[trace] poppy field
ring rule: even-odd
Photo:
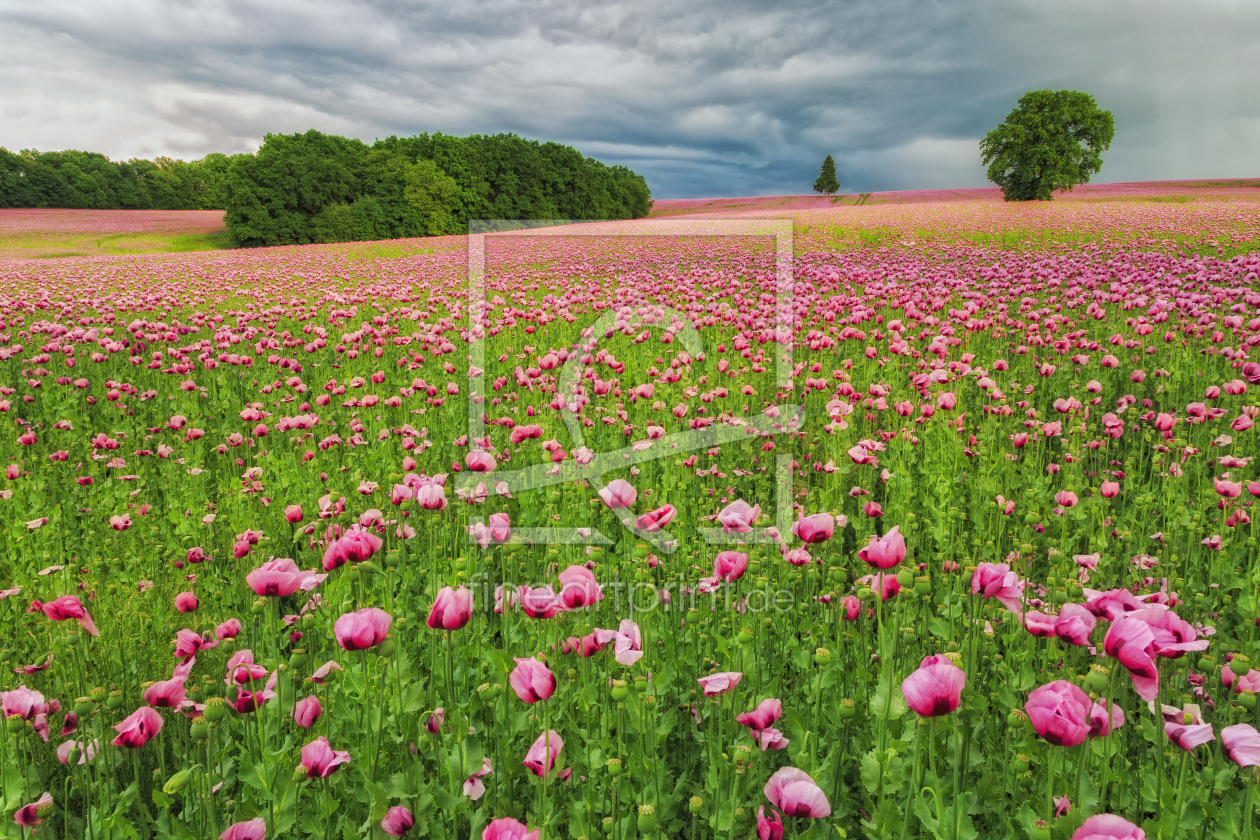
[[[0,836],[19,838],[676,838],[1032,838],[1251,838],[1260,762],[1260,557],[1252,511],[1260,490],[1253,446],[1260,406],[1260,195],[1239,185],[1092,192],[1032,208],[979,199],[742,212],[737,233],[719,215],[702,228],[664,219],[509,232],[464,238],[0,263]],[[791,218],[788,246],[770,222]]]

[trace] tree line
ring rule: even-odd
[[[644,178],[625,167],[606,165],[562,144],[529,140],[510,134],[459,137],[437,133],[404,138],[391,137],[369,144],[312,130],[302,134],[268,135],[257,153],[232,162],[224,187],[227,229],[235,244],[243,246],[381,239],[462,233],[476,220],[512,220],[625,219],[646,216],[651,207],[651,192]]]
[[[221,187],[232,164],[246,155],[210,154],[199,160],[189,162],[163,157],[152,160],[112,161],[103,154],[73,150],[50,152],[26,150],[15,153],[0,146],[0,207],[11,208],[140,209],[224,209],[224,197]]]
[[[653,204],[646,180],[628,168],[603,164],[566,145],[529,140],[513,134],[454,136],[439,133],[379,140],[372,144],[312,130],[298,135],[269,134],[256,154],[212,154],[192,163],[170,159],[113,161],[101,154],[77,151],[12,153],[0,146],[0,207],[119,209],[223,209],[229,234],[235,246],[285,245],[465,233],[475,220],[610,220],[645,217]]]

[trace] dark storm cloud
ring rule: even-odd
[[[1117,136],[1100,181],[1259,175],[1260,101],[1251,85],[1260,74],[1260,4],[1211,0],[1195,2],[1018,2],[865,0],[786,3],[716,2],[485,2],[439,3],[217,0],[68,2],[0,0],[0,143],[10,148],[86,148],[120,157],[254,150],[265,133],[318,129],[365,138],[439,130],[458,134],[508,131],[572,144],[589,155],[628,165],[647,175],[657,197],[808,193],[823,154],[835,154],[846,191],[983,185],[977,143],[1027,89],[1067,87],[1089,91],[1117,117]]]

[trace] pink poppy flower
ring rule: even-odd
[[[1154,658],[1155,637],[1151,626],[1127,613],[1116,617],[1104,638],[1104,649],[1107,655],[1115,658],[1128,669],[1136,693],[1144,700],[1150,701],[1155,699],[1158,693],[1158,671]]]
[[[1249,724],[1242,723],[1222,728],[1220,735],[1221,745],[1229,759],[1242,767],[1246,767],[1260,765],[1260,734],[1254,727]]]
[[[801,515],[791,526],[791,533],[807,544],[815,544],[825,542],[833,536],[836,524],[835,519],[828,513],[819,513],[808,516]]]
[[[322,685],[327,683],[329,677],[333,671],[343,671],[344,669],[334,660],[329,660],[317,669],[310,678],[313,683],[318,685]]]
[[[519,598],[522,609],[526,615],[532,618],[550,618],[564,610],[564,606],[549,584],[545,586],[532,589],[522,586],[519,591]]]
[[[583,566],[572,565],[559,574],[560,587],[559,600],[567,610],[577,610],[594,604],[604,599],[604,593],[591,572]]]
[[[783,767],[774,773],[765,784],[763,791],[768,801],[780,810],[784,815],[811,818],[822,818],[830,815],[831,809],[828,800],[823,792],[809,775],[803,771],[792,767]]]
[[[763,753],[768,750],[782,750],[787,748],[790,744],[790,740],[784,737],[778,729],[772,727],[767,729],[751,731],[751,734],[754,741],[759,747]]]
[[[1042,638],[1056,635],[1057,616],[1044,614],[1036,610],[1030,610],[1024,614],[1024,627],[1031,635]]]
[[[761,702],[754,711],[739,714],[736,718],[737,722],[746,726],[755,731],[769,728],[774,723],[782,716],[782,703],[776,698],[767,698]]]
[[[524,825],[510,816],[493,820],[487,825],[482,834],[482,840],[540,840],[540,830],[531,831]]]
[[[264,817],[257,817],[250,820],[233,823],[219,835],[220,840],[266,840],[266,826]]]
[[[1075,746],[1083,742],[1089,736],[1091,729],[1089,717],[1093,704],[1083,690],[1066,680],[1058,680],[1034,689],[1025,705],[1025,710],[1037,733],[1052,744],[1063,746]]]
[[[240,621],[235,618],[231,618],[215,627],[214,636],[220,640],[224,640],[237,637],[242,629]]]
[[[598,495],[610,509],[627,509],[633,506],[637,497],[637,490],[624,479],[615,479],[599,490]]]
[[[1086,819],[1073,835],[1071,840],[1146,840],[1146,834],[1142,829],[1121,817],[1108,814],[1099,814]]]
[[[1089,714],[1090,738],[1105,737],[1115,730],[1124,726],[1126,721],[1124,712],[1113,700],[1111,708],[1112,713],[1109,721],[1106,709],[1106,701],[1101,702],[1095,701],[1092,706]]]
[[[516,665],[509,677],[510,685],[521,700],[529,704],[549,699],[557,686],[555,677],[545,664],[531,658],[515,658]]]
[[[966,674],[946,657],[938,655],[924,657],[918,669],[903,680],[902,692],[910,708],[922,717],[933,717],[948,714],[957,709],[961,701],[961,693],[966,683]]]
[[[669,525],[677,513],[675,506],[667,504],[657,509],[641,515],[636,521],[636,528],[651,533],[657,532]]]
[[[163,719],[159,713],[149,706],[142,706],[118,724],[113,727],[119,734],[110,745],[131,748],[139,748],[143,746],[160,732],[164,724]]]
[[[1060,610],[1060,615],[1056,618],[1054,631],[1057,636],[1076,646],[1088,646],[1090,642],[1090,637],[1096,625],[1096,620],[1094,616],[1085,606],[1075,603],[1065,603]]]
[[[980,594],[985,598],[997,598],[1008,611],[1018,613],[1022,605],[1023,583],[1007,564],[995,564],[983,562],[977,565],[971,581],[971,590],[973,594]]]
[[[748,533],[752,531],[754,522],[762,515],[760,505],[750,506],[742,500],[737,500],[724,508],[717,516],[718,521],[723,525],[724,532]]]
[[[89,613],[76,596],[66,595],[47,603],[42,604],[42,610],[47,617],[55,621],[67,620],[72,619],[77,620],[81,627],[92,636],[100,635]]]
[[[548,730],[535,741],[528,751],[522,763],[528,769],[537,776],[544,779],[548,778],[557,763],[560,754],[563,748],[563,739],[553,730]]]
[[[305,767],[309,777],[323,779],[332,774],[339,765],[350,763],[350,754],[346,751],[333,751],[327,737],[321,736],[302,747],[300,766]]]
[[[759,840],[782,840],[784,833],[784,826],[778,813],[772,809],[768,818],[765,813],[765,806],[759,806],[756,823]]]
[[[404,806],[394,806],[387,811],[381,822],[381,828],[383,832],[391,836],[402,837],[411,829],[415,821],[412,812]]]
[[[858,554],[861,559],[873,567],[883,570],[890,569],[900,564],[905,558],[907,551],[904,538],[899,531],[899,526],[894,526],[887,534],[882,537],[871,535],[868,545],[859,550]]]
[[[318,698],[313,695],[299,700],[294,707],[293,716],[296,723],[303,728],[309,728],[313,726],[322,714],[322,706]]]
[[[746,553],[734,551],[722,551],[717,554],[714,560],[714,577],[729,582],[733,582],[739,579],[747,569],[749,558]]]
[[[464,781],[462,790],[464,795],[474,802],[480,799],[484,795],[486,788],[481,778],[493,772],[493,767],[490,759],[487,757],[483,759],[481,768],[473,773],[469,778]]]
[[[178,593],[174,600],[174,605],[177,610],[182,613],[187,613],[195,611],[199,603],[195,594],[190,591]]]
[[[454,630],[466,626],[470,620],[472,607],[472,592],[463,586],[453,589],[448,586],[440,590],[426,620],[427,626],[434,629]]]
[[[53,806],[54,801],[50,793],[44,792],[35,802],[24,805],[17,809],[14,815],[14,823],[23,828],[35,828],[42,824],[42,818],[39,812],[49,810]]]
[[[281,558],[276,560],[272,560],[249,572],[245,579],[247,584],[257,595],[265,597],[282,597],[294,594],[301,586],[303,575],[294,561],[288,558]]]
[[[465,457],[465,464],[471,472],[480,473],[488,473],[493,471],[497,465],[494,456],[481,450],[473,449]]]
[[[88,742],[69,740],[64,742],[56,749],[56,757],[61,765],[68,765],[73,751],[77,749],[80,753],[76,766],[81,766],[94,760],[100,745],[98,738]]]
[[[1215,735],[1211,725],[1203,722],[1200,707],[1196,704],[1188,704],[1182,709],[1165,705],[1162,708],[1165,724],[1165,735],[1177,746],[1188,752],[1215,739]]]
[[[389,614],[378,608],[366,608],[356,611],[343,614],[334,623],[334,635],[339,645],[345,650],[352,651],[369,649],[378,645],[385,640],[393,620]]]
[[[144,691],[143,699],[149,706],[157,708],[180,708],[185,698],[185,684],[186,678],[180,677],[156,682]]]
[[[721,672],[696,679],[706,697],[716,697],[727,693],[734,689],[742,679],[743,674],[739,672]]]

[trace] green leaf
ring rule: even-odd
[[[886,669],[877,689],[871,698],[870,705],[871,714],[873,718],[882,719],[886,714],[889,720],[899,719],[909,708],[899,686],[891,688],[892,674],[891,669]]]
[[[1241,836],[1242,830],[1242,815],[1238,800],[1238,793],[1231,792],[1222,804],[1219,815],[1213,830],[1213,837],[1217,840],[1232,840]]]
[[[154,788],[151,794],[153,802],[158,808],[165,809],[169,808],[175,801],[174,797],[167,794],[160,789]]]
[[[471,739],[465,739],[454,746],[449,755],[448,764],[452,778],[458,780],[464,780],[469,778],[482,767],[485,754],[484,748],[479,744]]]

